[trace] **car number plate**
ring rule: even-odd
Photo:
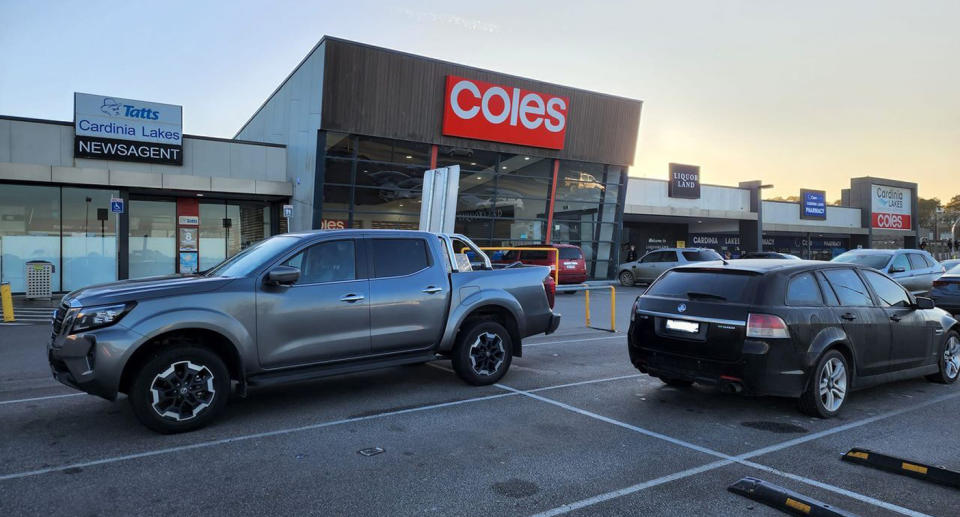
[[[666,322],[666,329],[669,330],[690,333],[699,333],[700,329],[700,324],[695,322],[667,319]]]
[[[567,264],[565,265],[566,269],[575,269],[576,267],[576,265],[574,264]]]

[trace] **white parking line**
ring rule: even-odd
[[[495,386],[507,391],[536,399],[588,417],[621,427],[686,448],[716,457],[722,460],[696,468],[690,469],[558,507],[536,515],[557,515],[605,501],[667,482],[687,477],[735,463],[768,472],[833,492],[904,515],[915,517],[926,515],[919,512],[832,485],[783,471],[747,460],[749,458],[780,450],[868,424],[951,399],[960,397],[960,393],[945,395],[917,404],[871,417],[792,440],[733,456],[601,415],[548,398],[501,384]]]
[[[382,418],[392,416],[460,405],[470,403],[516,396],[518,393],[500,393],[497,394],[400,410],[383,412],[377,414],[318,423],[297,427],[244,435],[149,451],[53,467],[0,475],[0,481],[24,478],[74,468],[82,468],[196,449],[255,439],[277,436],[329,427],[338,425]],[[629,378],[634,376],[620,376],[540,388],[535,391],[542,391],[578,385],[601,383]]]
[[[734,463],[728,460],[721,460],[650,480],[641,483],[570,503],[536,514],[530,517],[550,517],[567,513],[630,494],[649,488],[719,468]]]
[[[38,401],[71,397],[86,395],[86,393],[71,393],[69,394],[55,395],[38,397],[19,399],[0,401],[0,405],[4,405],[11,404]]]

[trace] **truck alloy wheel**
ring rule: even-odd
[[[512,360],[513,344],[510,334],[500,322],[491,320],[476,320],[465,324],[459,335],[451,355],[453,369],[462,380],[473,385],[489,385],[498,382],[508,371]]]
[[[136,417],[148,428],[161,433],[177,433],[201,428],[213,421],[225,408],[231,391],[232,379],[225,363],[216,353],[191,341],[171,343],[169,347],[157,353],[138,369],[128,389],[129,401]]]
[[[187,360],[173,363],[165,370],[156,375],[149,389],[152,396],[152,408],[159,416],[179,421],[185,421],[193,418],[210,405],[216,394],[214,382],[214,375],[208,367]]]
[[[502,338],[498,335],[490,332],[485,332],[478,335],[476,339],[471,346],[469,351],[470,359],[474,371],[477,375],[486,376],[496,374],[503,363],[506,354]]]

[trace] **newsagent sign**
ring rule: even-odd
[[[909,189],[873,184],[871,188],[871,227],[877,229],[908,230],[912,228],[911,223],[912,207],[911,190]]]
[[[182,144],[182,107],[180,106],[91,94],[75,93],[75,141],[74,152],[76,157],[177,165],[183,165]]]

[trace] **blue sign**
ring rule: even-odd
[[[124,202],[122,198],[111,198],[110,204],[111,212],[114,213],[119,214],[124,212]]]
[[[801,189],[800,219],[809,219],[826,220],[826,198],[825,191]]]

